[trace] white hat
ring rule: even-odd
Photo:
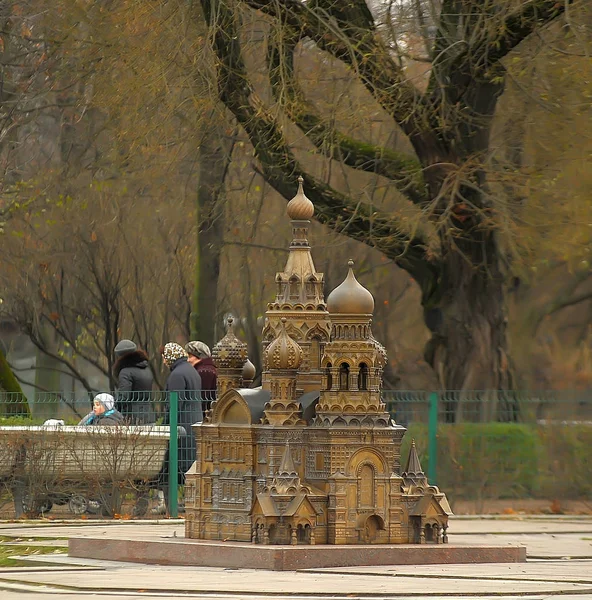
[[[104,406],[106,410],[110,410],[114,408],[115,402],[115,398],[111,394],[105,393],[101,393],[94,397],[94,401],[98,401]]]

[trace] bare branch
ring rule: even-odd
[[[248,135],[260,161],[266,181],[286,199],[290,199],[296,194],[295,175],[303,174],[308,195],[315,204],[317,219],[337,232],[347,232],[348,236],[377,248],[403,268],[407,270],[420,282],[433,279],[437,267],[426,260],[426,242],[421,237],[411,238],[404,234],[393,216],[378,214],[369,206],[363,204],[353,205],[351,199],[309,175],[295,159],[276,121],[265,108],[255,92],[248,78],[242,56],[236,28],[235,15],[224,5],[218,3],[216,12],[212,12],[212,3],[203,1],[206,16],[213,31],[214,47],[218,60],[218,81],[220,98],[235,116]]]
[[[270,33],[268,44],[268,59],[270,80],[275,97],[280,101],[288,116],[303,132],[311,142],[327,156],[331,158],[338,154],[338,158],[345,164],[355,169],[384,176],[393,182],[399,191],[406,195],[413,203],[422,204],[427,201],[427,193],[420,164],[415,158],[383,147],[361,142],[343,134],[318,114],[301,89],[294,70],[294,51],[299,39],[295,32],[286,31],[286,27],[281,26]]]

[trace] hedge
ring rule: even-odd
[[[508,423],[464,423],[460,424],[442,424],[438,426],[437,445],[436,484],[452,499],[458,498],[474,500],[510,498],[563,498],[576,499],[589,498],[592,493],[592,461],[589,456],[592,445],[592,424],[559,424],[531,425]],[[411,424],[404,439],[402,453],[402,468],[405,467],[411,438],[415,439],[424,471],[428,471],[427,425]]]

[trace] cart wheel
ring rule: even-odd
[[[149,500],[147,496],[139,496],[137,499],[135,504],[132,510],[132,516],[139,517],[144,516],[147,512],[149,505]]]
[[[85,497],[79,494],[74,494],[69,498],[68,504],[70,512],[76,515],[80,515],[84,514],[89,506],[89,503]]]

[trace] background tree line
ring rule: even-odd
[[[355,257],[360,280],[376,295],[375,336],[385,342],[390,356],[389,386],[408,388],[588,387],[590,374],[589,337],[592,286],[590,275],[591,40],[592,12],[586,2],[530,0],[271,1],[251,0],[56,2],[55,11],[43,11],[43,3],[31,0],[3,4],[1,33],[0,146],[2,173],[0,208],[2,348],[18,377],[46,390],[62,387],[66,377],[87,389],[111,384],[112,349],[121,337],[132,337],[149,352],[158,382],[163,383],[158,347],[165,341],[198,337],[211,344],[223,335],[223,317],[231,312],[238,317],[256,365],[262,316],[273,291],[273,273],[284,263],[290,234],[284,208],[301,173],[320,222],[311,229],[317,268],[327,274],[327,293],[343,278],[347,258]]]

